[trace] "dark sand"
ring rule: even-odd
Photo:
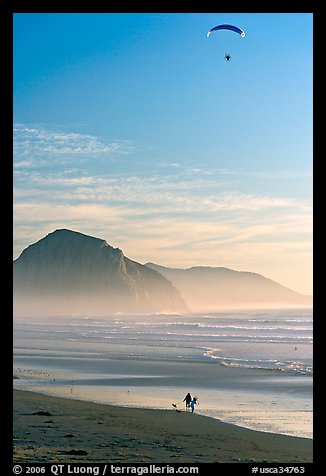
[[[157,410],[119,407],[48,396],[32,392],[14,390],[14,463],[46,462],[51,463],[81,462],[158,463],[273,462],[288,463],[292,462],[303,463],[312,462],[312,440],[251,430],[199,415],[172,410]],[[83,450],[84,455],[68,454],[72,450]],[[51,415],[32,415],[37,412],[47,412]]]

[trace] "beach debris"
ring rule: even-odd
[[[65,454],[70,455],[86,455],[89,453],[85,450],[81,449],[74,450],[76,449],[72,449],[72,450],[62,452]]]
[[[51,413],[47,411],[41,411],[43,410],[32,413],[32,415],[43,416],[52,416],[52,414]]]

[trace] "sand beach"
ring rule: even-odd
[[[183,411],[134,408],[120,407],[44,395],[29,391],[13,390],[14,426],[14,448],[13,459],[15,463],[48,462],[72,463],[77,462],[155,463],[233,463],[252,462],[307,463],[312,462],[313,440],[308,438],[303,438],[257,431],[222,422],[216,419]]]

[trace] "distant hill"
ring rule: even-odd
[[[66,229],[60,229],[51,233],[25,249],[13,264],[14,314],[19,315],[43,314],[48,315],[77,313],[99,315],[115,312],[139,313],[144,312],[180,312],[188,310],[186,304],[179,292],[167,279],[154,270],[127,258],[120,249],[111,247],[105,240]]]
[[[308,296],[300,294],[278,283],[259,274],[250,272],[242,272],[222,267],[205,267],[199,266],[186,269],[178,269],[170,268],[151,263],[146,263],[147,266],[157,271],[173,283],[176,288],[180,291],[191,310],[216,310],[222,307],[225,308],[290,307],[310,307],[312,304],[312,296]]]

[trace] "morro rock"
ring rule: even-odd
[[[31,315],[80,314],[103,315],[113,312],[139,313],[148,312],[181,312],[188,309],[180,293],[167,279],[154,270],[127,258],[119,248],[113,248],[104,240],[66,229],[58,229],[37,242],[27,247],[13,264],[14,315]]]

